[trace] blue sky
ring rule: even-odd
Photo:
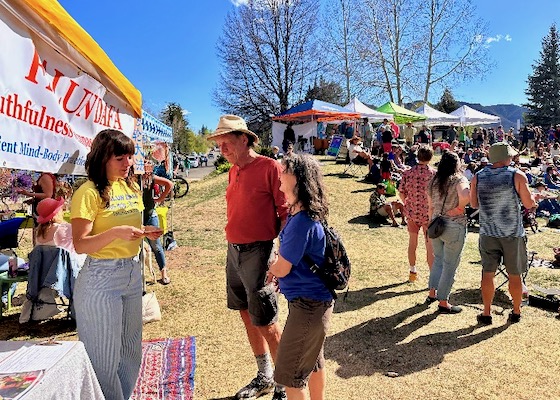
[[[88,1],[76,0],[58,0],[61,4],[99,44],[128,79],[141,91],[145,109],[157,115],[169,101],[178,103],[188,112],[187,118],[192,129],[197,131],[204,125],[214,130],[221,112],[212,102],[212,93],[217,84],[219,67],[216,55],[216,42],[222,31],[223,22],[228,11],[243,4],[245,0],[161,0],[157,1],[105,0]],[[479,14],[489,22],[489,37],[490,55],[494,62],[491,72],[482,80],[474,80],[451,90],[457,100],[480,103],[484,105],[499,104],[520,104],[526,101],[524,93],[527,77],[532,71],[531,65],[538,59],[542,41],[554,21],[560,29],[560,0],[539,0],[529,4],[526,0],[473,0]],[[439,100],[439,95],[430,101]]]

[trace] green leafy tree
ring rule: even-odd
[[[459,108],[459,104],[456,101],[451,91],[446,87],[441,97],[439,102],[435,106],[435,108],[440,111],[445,113],[449,113]]]
[[[523,105],[529,109],[525,116],[525,120],[529,123],[546,127],[555,124],[560,123],[560,46],[558,33],[555,23],[550,27],[549,34],[542,40],[542,49],[540,53],[540,59],[533,66],[533,74],[528,77],[528,87],[525,92],[528,98],[528,103]]]
[[[183,152],[182,148],[186,146],[186,138],[188,122],[185,118],[183,108],[178,103],[172,102],[167,104],[165,108],[160,113],[159,117],[164,123],[172,127],[173,137],[173,150]]]
[[[342,105],[344,93],[342,87],[338,84],[334,82],[328,82],[324,80],[322,76],[321,76],[318,84],[316,81],[313,87],[309,87],[305,96],[305,101],[314,100],[320,100],[331,103],[335,104]]]

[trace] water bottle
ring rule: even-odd
[[[8,274],[10,278],[14,278],[17,277],[17,273],[18,265],[16,257],[13,257],[13,256],[9,258],[8,262],[9,270]]]

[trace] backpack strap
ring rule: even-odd
[[[322,270],[320,266],[312,260],[310,256],[304,253],[303,260],[308,266],[312,273],[318,276],[329,291],[335,300],[336,300],[338,296],[334,290],[329,288],[325,282],[325,281],[322,274],[321,273]]]

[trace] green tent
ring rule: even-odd
[[[392,102],[387,102],[381,106],[376,109],[377,111],[394,115],[394,121],[398,124],[402,124],[408,122],[422,121],[427,119],[426,116],[404,108]]]

